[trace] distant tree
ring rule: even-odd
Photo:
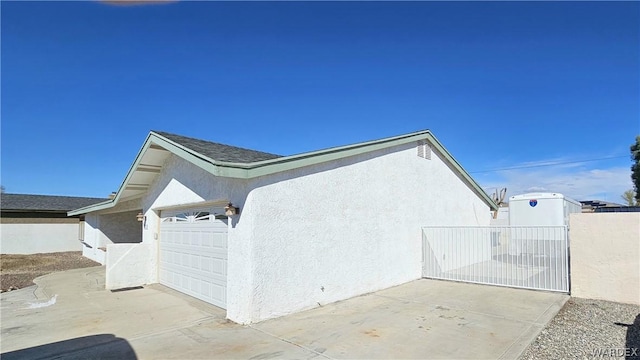
[[[634,186],[635,196],[636,203],[640,203],[640,135],[638,135],[635,140],[636,140],[634,144],[630,146],[631,157],[633,164],[631,167],[632,174],[631,175],[632,181]]]
[[[624,201],[626,205],[631,206],[638,204],[637,200],[635,199],[636,193],[633,189],[629,189],[623,193],[621,197]]]

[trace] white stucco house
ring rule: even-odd
[[[422,249],[421,226],[438,225],[490,225],[490,211],[497,206],[429,131],[425,131],[290,156],[280,156],[157,131],[150,132],[114,198],[101,203],[71,211],[69,215],[86,215],[84,239],[91,247],[85,249],[85,256],[105,264],[107,289],[160,283],[225,309],[230,320],[240,323],[249,323],[280,316],[415,280],[422,276]]]

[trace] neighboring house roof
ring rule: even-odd
[[[616,203],[599,200],[585,200],[581,202],[583,212],[599,212],[597,213],[606,212],[640,212],[640,206],[629,206]]]
[[[73,197],[65,196],[36,195],[26,194],[14,194],[2,193],[0,196],[0,208],[3,212],[8,211],[15,212],[19,211],[40,212],[66,212],[75,209],[92,205],[100,202],[104,202],[107,199],[101,198]]]
[[[621,212],[640,212],[640,206],[608,206],[604,207],[601,207],[595,208],[594,212],[599,213]]]
[[[245,179],[253,178],[352,156],[425,139],[435,151],[442,155],[443,159],[491,209],[497,209],[497,205],[441,144],[428,129],[417,132],[376,140],[288,156],[281,156],[182,136],[158,131],[151,131],[136,158],[114,198],[100,203],[70,211],[68,215],[77,215],[114,207],[118,202],[137,198],[143,195],[161,171],[165,161],[172,154],[192,163],[216,176]]]
[[[621,204],[610,202],[598,200],[584,200],[579,202],[585,207],[597,208],[602,207],[621,207],[626,206]]]

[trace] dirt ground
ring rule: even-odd
[[[46,253],[25,255],[5,254],[0,254],[0,291],[3,292],[10,290],[14,290],[33,285],[33,279],[40,276],[59,271],[96,266],[100,264],[82,256],[82,252],[60,252],[58,253]]]

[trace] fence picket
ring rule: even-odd
[[[544,226],[534,227],[512,226],[491,226],[487,227],[422,227],[423,251],[423,276],[429,278],[543,290],[565,292],[569,292],[568,253],[568,234],[566,226]]]

